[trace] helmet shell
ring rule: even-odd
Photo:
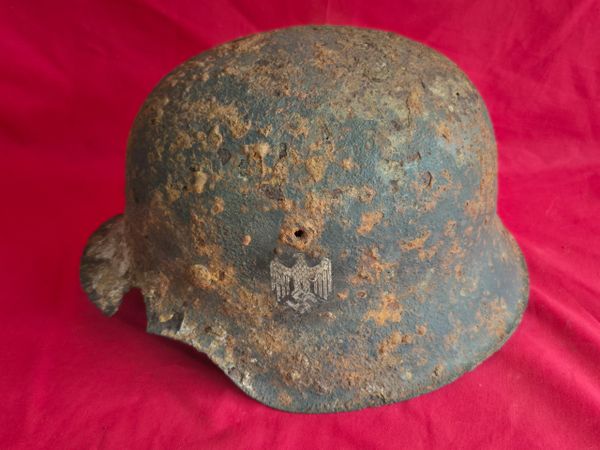
[[[163,79],[146,100],[132,127],[127,152],[127,198],[125,214],[99,229],[83,256],[82,281],[93,299],[107,314],[117,310],[122,293],[133,286],[141,288],[146,301],[149,331],[183,341],[206,353],[245,392],[262,402],[283,410],[310,412],[350,410],[407,399],[442,386],[472,368],[501,346],[518,323],[526,304],[528,286],[526,269],[519,249],[496,215],[496,147],[490,119],[480,95],[462,71],[440,54],[420,44],[388,32],[348,27],[319,26],[282,29],[233,41],[188,60]]]

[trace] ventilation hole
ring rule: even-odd
[[[295,237],[300,238],[300,239],[305,237],[306,236],[306,232],[302,229],[299,229],[294,232]]]

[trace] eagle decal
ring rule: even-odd
[[[311,309],[311,307],[319,301],[326,301],[332,289],[332,280],[331,261],[327,258],[323,258],[320,263],[314,266],[308,266],[304,254],[298,253],[294,255],[296,261],[292,267],[288,267],[281,263],[276,256],[270,263],[271,287],[275,293],[278,303],[283,303],[299,313],[303,313]]]

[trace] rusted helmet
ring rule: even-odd
[[[502,345],[519,322],[528,299],[528,278],[521,252],[496,215],[496,148],[492,127],[481,96],[463,73],[445,57],[420,44],[391,33],[365,29],[325,26],[292,28],[258,34],[219,46],[183,63],[161,81],[146,100],[133,125],[128,144],[125,213],[106,222],[91,237],[82,259],[81,280],[92,301],[109,316],[118,309],[123,294],[134,286],[141,289],[146,303],[149,332],[180,340],[207,354],[245,393],[269,406],[289,411],[326,412],[358,409],[407,399],[441,387],[477,365]]]

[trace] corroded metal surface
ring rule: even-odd
[[[90,241],[81,265],[83,285],[95,304],[110,315],[118,308],[121,294],[131,286],[141,288],[147,304],[148,331],[183,341],[208,354],[242,390],[265,404],[289,411],[321,412],[357,409],[402,400],[436,389],[469,370],[499,348],[518,323],[526,303],[528,288],[526,269],[518,247],[496,216],[496,147],[488,115],[479,94],[462,72],[445,57],[419,44],[390,33],[346,27],[296,27],[233,41],[189,60],[163,79],[146,101],[131,130],[127,159],[127,204],[125,214],[99,230]],[[300,309],[277,297],[278,285],[288,297],[294,292]]]

